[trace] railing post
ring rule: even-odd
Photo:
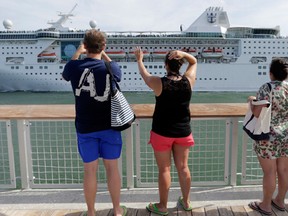
[[[19,151],[20,164],[21,180],[21,188],[24,189],[30,189],[30,183],[28,167],[28,159],[27,140],[27,136],[30,134],[27,134],[27,122],[24,120],[17,120],[18,137]]]
[[[231,177],[231,183],[230,181],[231,186],[236,186],[237,184],[237,168],[238,150],[238,119],[239,118],[236,117],[232,118],[232,139],[231,156],[231,171],[230,169]]]
[[[134,166],[133,149],[133,129],[134,123],[130,128],[126,130],[126,164],[127,182],[127,188],[130,189],[134,188]]]

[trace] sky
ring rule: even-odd
[[[59,12],[68,13],[77,4],[73,12],[75,16],[66,22],[65,26],[77,29],[85,30],[90,28],[89,21],[94,20],[102,31],[179,31],[181,25],[183,26],[183,30],[187,29],[209,6],[222,7],[227,12],[231,27],[243,26],[260,28],[262,27],[273,28],[280,25],[280,32],[281,36],[288,36],[288,0],[282,0],[271,1],[265,0],[140,0],[51,0],[47,1],[41,0],[9,0],[1,4],[0,13],[1,24],[6,19],[13,21],[13,30],[35,30],[49,27],[47,21],[57,21]],[[6,29],[0,24],[0,32]]]

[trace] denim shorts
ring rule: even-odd
[[[109,130],[105,130],[89,133],[77,133],[78,150],[81,157],[84,163],[88,163],[97,160],[98,158],[109,159],[117,159],[120,157],[122,148],[122,143],[121,132],[110,129]]]

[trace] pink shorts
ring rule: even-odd
[[[155,152],[156,151],[166,151],[171,150],[173,145],[190,146],[194,146],[194,139],[192,135],[192,132],[189,136],[185,137],[175,138],[162,136],[152,131],[150,131],[150,139],[149,144],[151,144]]]

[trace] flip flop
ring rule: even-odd
[[[280,211],[285,211],[286,210],[285,207],[281,207],[278,205],[272,200],[271,203],[271,205]]]
[[[249,207],[254,210],[257,211],[262,214],[267,215],[272,215],[272,212],[264,211],[266,210],[261,209],[257,202],[252,202],[248,204]]]
[[[189,206],[190,207],[186,208],[184,202],[183,201],[183,197],[179,197],[178,202],[182,208],[186,211],[191,211],[192,210],[192,206],[190,202],[189,201]]]
[[[123,210],[122,216],[126,216],[127,212],[127,210],[126,206],[120,206]]]
[[[165,215],[163,216],[168,215],[168,212],[164,212],[159,210],[159,209],[156,205],[156,203],[152,204],[153,203],[149,203],[146,207],[146,208],[149,212],[154,213],[158,215]],[[149,207],[152,206],[152,208]]]

